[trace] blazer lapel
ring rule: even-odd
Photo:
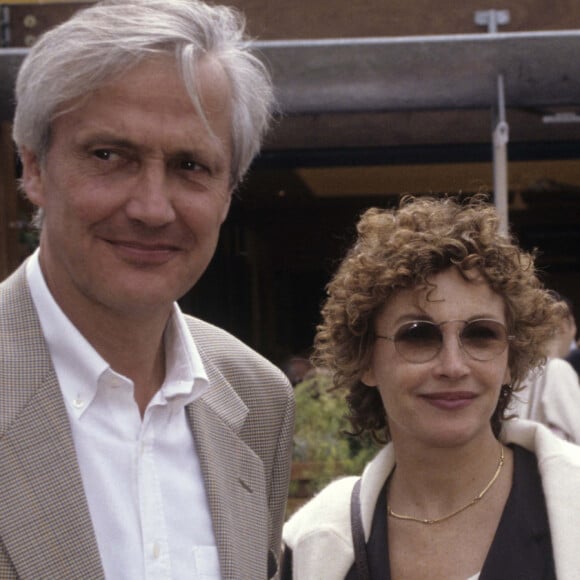
[[[0,303],[0,357],[0,405],[5,406],[0,412],[0,537],[19,576],[30,578],[103,578],[103,573],[83,487],[64,403],[21,268],[5,286]]]
[[[221,571],[223,579],[267,578],[267,561],[258,556],[268,552],[268,518],[266,485],[263,463],[250,447],[239,437],[248,409],[232,388],[210,361],[203,360],[210,382],[210,391],[188,407],[188,415],[199,455],[211,512],[220,560]]]

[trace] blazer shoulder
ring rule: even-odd
[[[0,284],[0,434],[5,432],[12,422],[29,402],[45,379],[50,375],[52,368],[50,357],[26,280],[24,264]]]
[[[239,339],[227,331],[215,325],[190,315],[186,314],[184,316],[190,331],[198,347],[203,347],[206,351],[218,352],[222,350],[224,344],[231,348],[238,350],[245,351],[249,354],[261,356]]]
[[[284,373],[270,361],[227,331],[214,325],[186,314],[185,318],[190,331],[204,363],[215,366],[226,379],[234,385],[242,380],[250,380],[254,382],[274,384],[291,394],[292,390],[288,379]]]

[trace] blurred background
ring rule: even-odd
[[[202,281],[182,301],[183,309],[226,328],[279,365],[308,356],[326,283],[353,236],[357,216],[368,206],[392,206],[402,194],[494,192],[494,175],[504,180],[508,226],[524,247],[537,250],[545,284],[572,299],[578,317],[580,288],[580,4],[575,0],[464,0],[332,0],[230,0],[247,15],[249,31],[273,73],[280,109],[263,151],[237,193],[216,257]],[[23,2],[0,0],[0,279],[8,275],[35,248],[35,235],[29,224],[31,209],[17,191],[18,165],[10,137],[13,80],[28,47],[43,30],[65,19],[86,2]],[[493,155],[493,131],[503,120],[505,165]]]

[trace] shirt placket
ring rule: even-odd
[[[157,471],[155,457],[155,415],[160,412],[161,408],[153,407],[146,410],[137,446],[137,483],[139,495],[139,508],[141,523],[145,577],[152,580],[171,578],[171,571],[168,540],[160,483]]]

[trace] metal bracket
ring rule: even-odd
[[[580,123],[580,114],[573,112],[558,112],[556,113],[543,115],[542,120],[543,124],[559,124],[576,123]]]
[[[488,28],[488,32],[492,33],[496,33],[499,25],[507,25],[510,21],[510,14],[509,10],[486,10],[476,11],[474,15],[474,21],[477,26],[485,26]]]

